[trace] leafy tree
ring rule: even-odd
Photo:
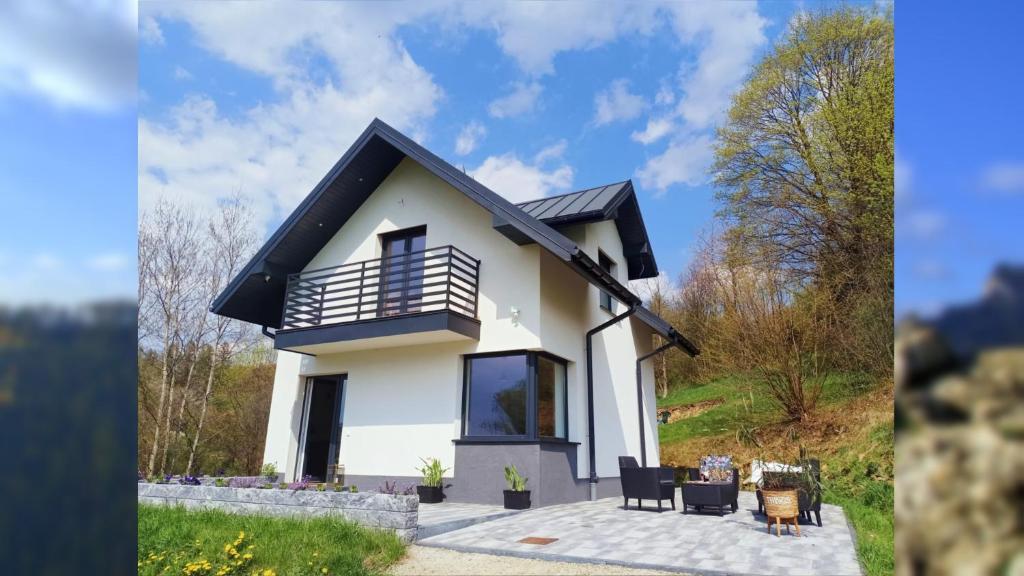
[[[892,338],[894,65],[892,16],[858,8],[844,8],[796,17],[787,35],[755,69],[749,81],[735,97],[725,125],[720,129],[714,169],[726,228],[727,255],[739,265],[775,262],[794,273],[798,289],[822,291],[834,305],[839,322],[837,357],[862,367],[866,363],[882,371],[891,366]]]

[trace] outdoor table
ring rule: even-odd
[[[705,507],[713,507],[717,508],[720,516],[724,515],[724,510],[728,505],[734,513],[736,509],[730,498],[730,489],[733,483],[726,481],[686,481],[682,487],[683,513],[685,514],[688,506],[694,506],[699,512]]]

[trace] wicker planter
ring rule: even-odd
[[[429,486],[419,485],[416,487],[420,503],[441,503],[444,497],[442,486]]]
[[[767,517],[769,534],[773,518],[776,523],[776,534],[781,536],[781,524],[786,523],[788,533],[790,522],[794,525],[799,536],[799,526],[797,521],[799,514],[798,490],[794,489],[762,489],[765,512]]]

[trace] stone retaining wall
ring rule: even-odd
[[[335,515],[367,527],[392,530],[405,542],[415,541],[418,519],[418,496],[380,494],[371,492],[359,493],[320,492],[313,490],[299,490],[239,488],[166,484],[138,483],[138,502],[159,505],[173,505],[180,504],[190,508],[217,509],[235,513],[299,516],[312,516]]]

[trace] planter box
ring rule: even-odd
[[[530,508],[531,503],[530,498],[530,491],[521,491],[503,490],[504,500],[504,508],[516,510],[521,510]]]
[[[318,516],[331,515],[341,517],[366,527],[391,530],[406,542],[415,540],[418,520],[418,497],[409,495],[391,495],[372,492],[355,493],[306,490],[298,491],[279,489],[238,488],[190,485],[138,483],[138,502],[159,505],[182,505],[189,508],[217,509],[235,513],[292,516]]]
[[[439,486],[428,486],[418,485],[416,488],[420,503],[429,503],[427,504],[441,503],[444,497],[443,488]]]

